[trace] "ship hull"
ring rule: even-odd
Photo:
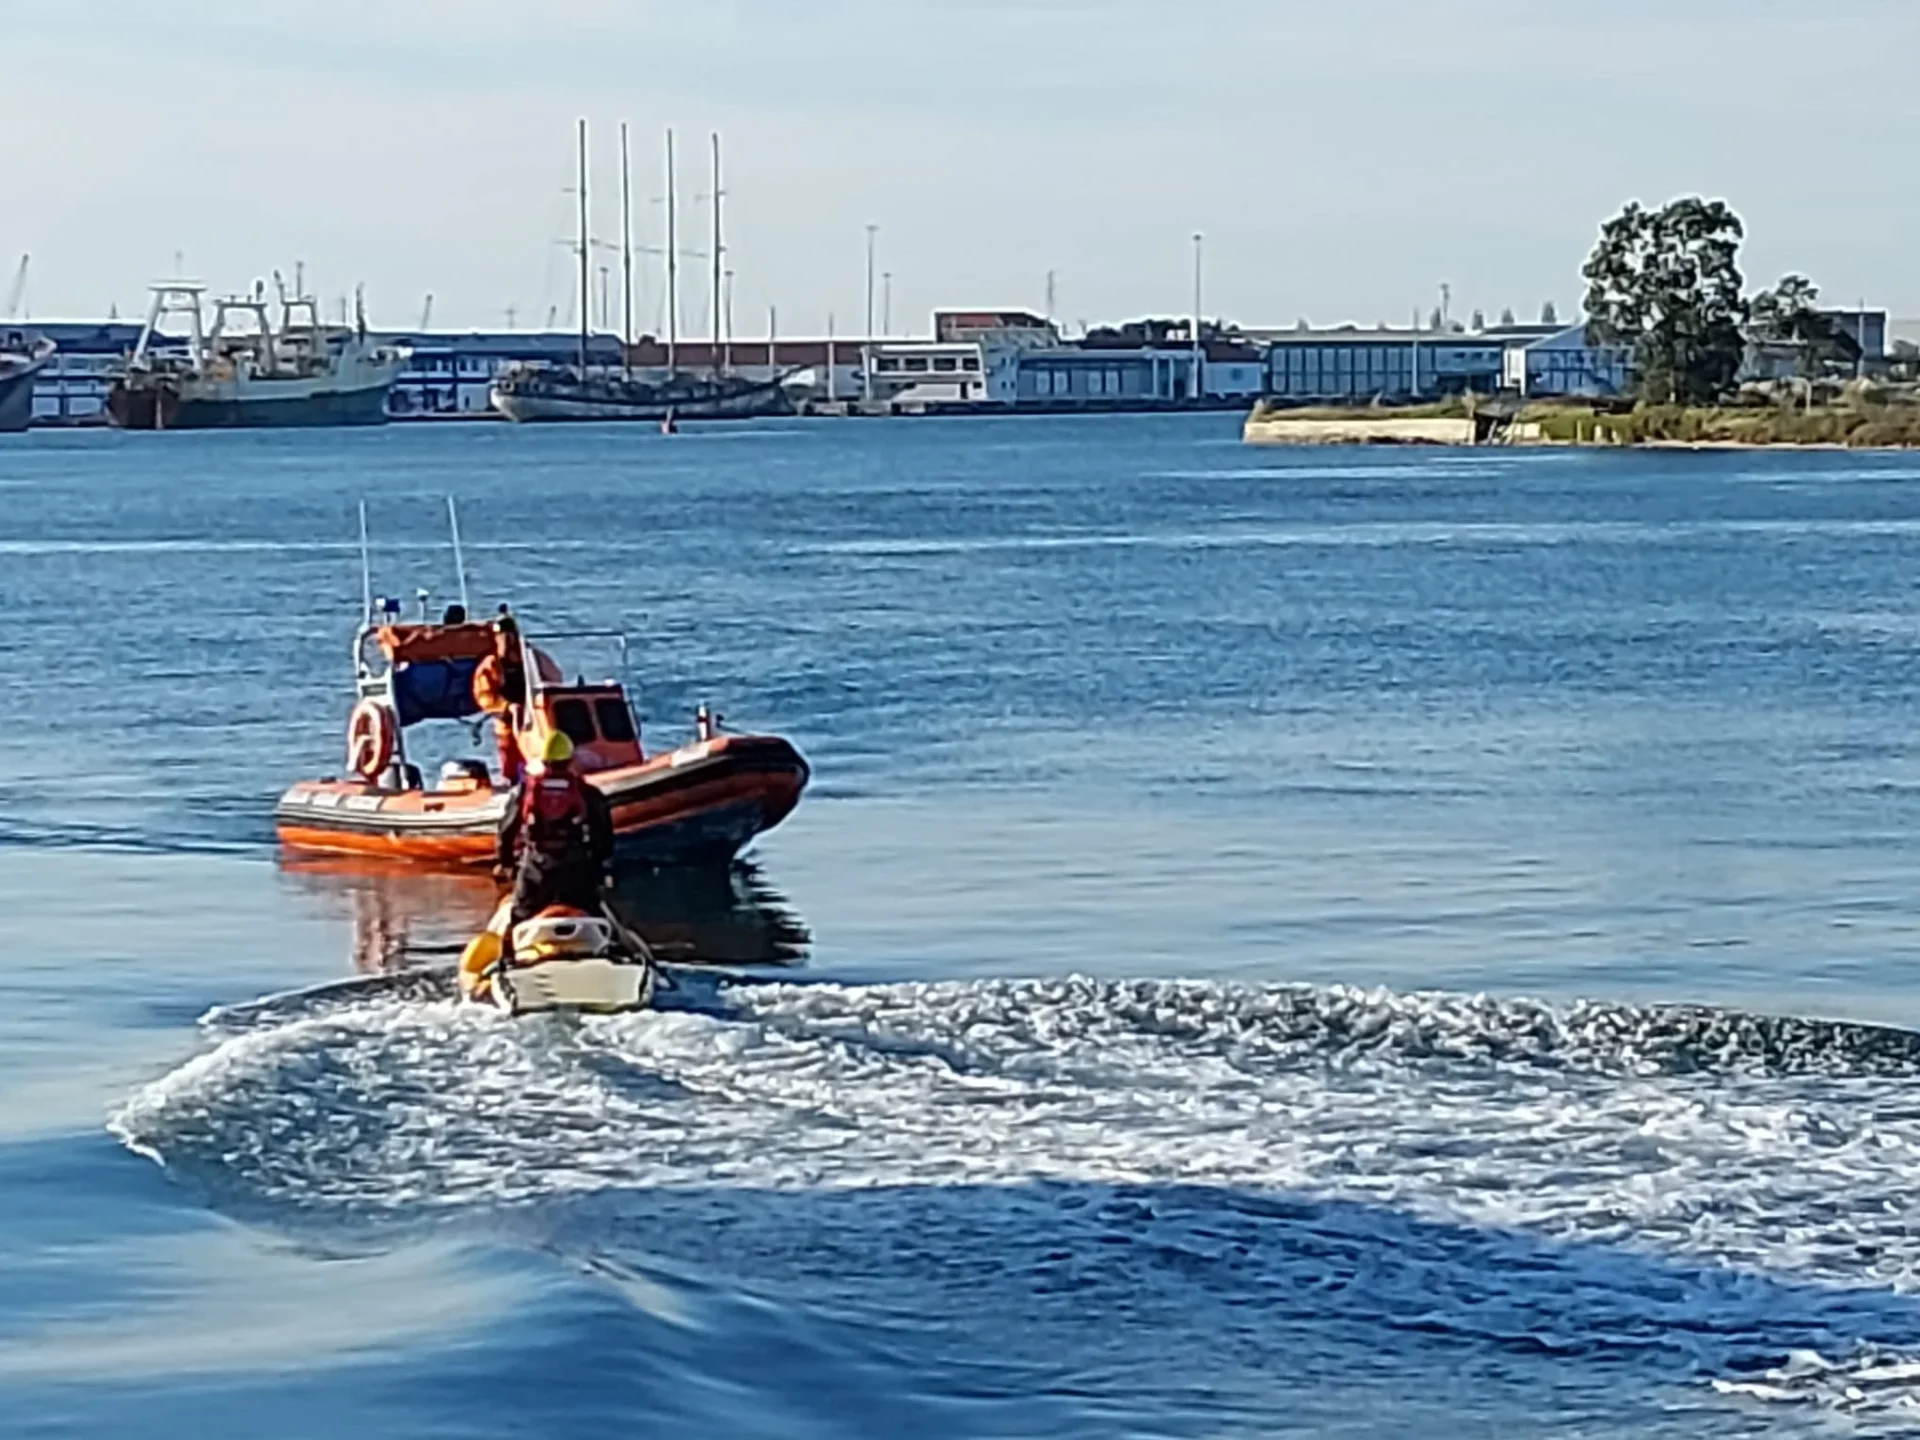
[[[9,349],[0,353],[0,433],[24,432],[32,424],[35,381],[55,351],[52,343],[41,338],[28,350]],[[17,331],[7,338],[12,344],[20,339]]]
[[[114,385],[107,403],[110,418],[119,428],[140,430],[373,426],[387,422],[386,400],[390,383],[357,390],[311,392],[295,396],[199,397],[166,387]]]
[[[568,393],[568,386],[549,383],[531,391],[496,385],[490,393],[490,402],[500,413],[517,422],[586,421],[660,421],[670,416],[680,420],[757,418],[791,413],[786,396],[777,383],[727,393],[622,397]]]
[[[607,799],[619,861],[640,866],[690,865],[730,859],[755,837],[780,823],[795,807],[810,777],[809,766],[790,743],[777,737],[727,735],[659,755],[646,762],[587,776]],[[478,866],[492,863],[507,792],[494,790],[449,794],[433,791],[387,791],[361,781],[329,779],[296,783],[275,808],[279,838],[287,850],[403,859],[431,866]]]
[[[0,433],[17,433],[28,429],[32,419],[35,375],[40,367],[33,366],[0,374]]]

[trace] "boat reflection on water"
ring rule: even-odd
[[[437,872],[403,864],[357,859],[288,856],[282,858],[281,871],[323,907],[352,921],[352,966],[361,974],[391,974],[402,970],[451,964],[468,940],[489,921],[502,892],[487,875],[471,872]],[[643,937],[662,961],[675,964],[790,965],[806,959],[813,938],[805,924],[750,860],[736,860],[726,865],[635,873],[621,876],[609,898],[619,919]]]
[[[759,865],[749,860],[737,859],[726,865],[638,872],[620,877],[609,899],[619,919],[642,936],[660,960],[670,963],[738,965],[791,965],[807,959],[812,943],[811,932],[787,901],[765,879]]]

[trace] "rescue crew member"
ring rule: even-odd
[[[556,730],[543,743],[539,765],[511,792],[498,832],[496,876],[513,878],[514,889],[506,940],[510,944],[512,928],[551,905],[565,905],[593,914],[601,912],[601,892],[609,876],[614,847],[614,830],[606,797],[574,769],[572,741]]]
[[[516,735],[516,714],[528,699],[522,647],[516,620],[505,613],[494,623],[493,653],[482,658],[473,673],[472,688],[476,704],[493,719],[502,780],[510,786],[521,783],[526,768]]]

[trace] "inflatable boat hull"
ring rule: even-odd
[[[658,755],[640,764],[599,771],[586,777],[608,797],[620,861],[661,866],[728,860],[756,836],[780,823],[797,803],[811,774],[805,761],[788,741],[770,736],[723,735]],[[275,807],[280,842],[290,851],[379,856],[441,866],[491,865],[507,791],[480,787],[457,790],[393,790],[355,779],[327,779],[295,783]]]

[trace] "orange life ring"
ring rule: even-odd
[[[350,770],[369,782],[378,780],[392,760],[397,742],[392,710],[375,700],[366,697],[357,703],[350,714],[348,727],[347,763]]]

